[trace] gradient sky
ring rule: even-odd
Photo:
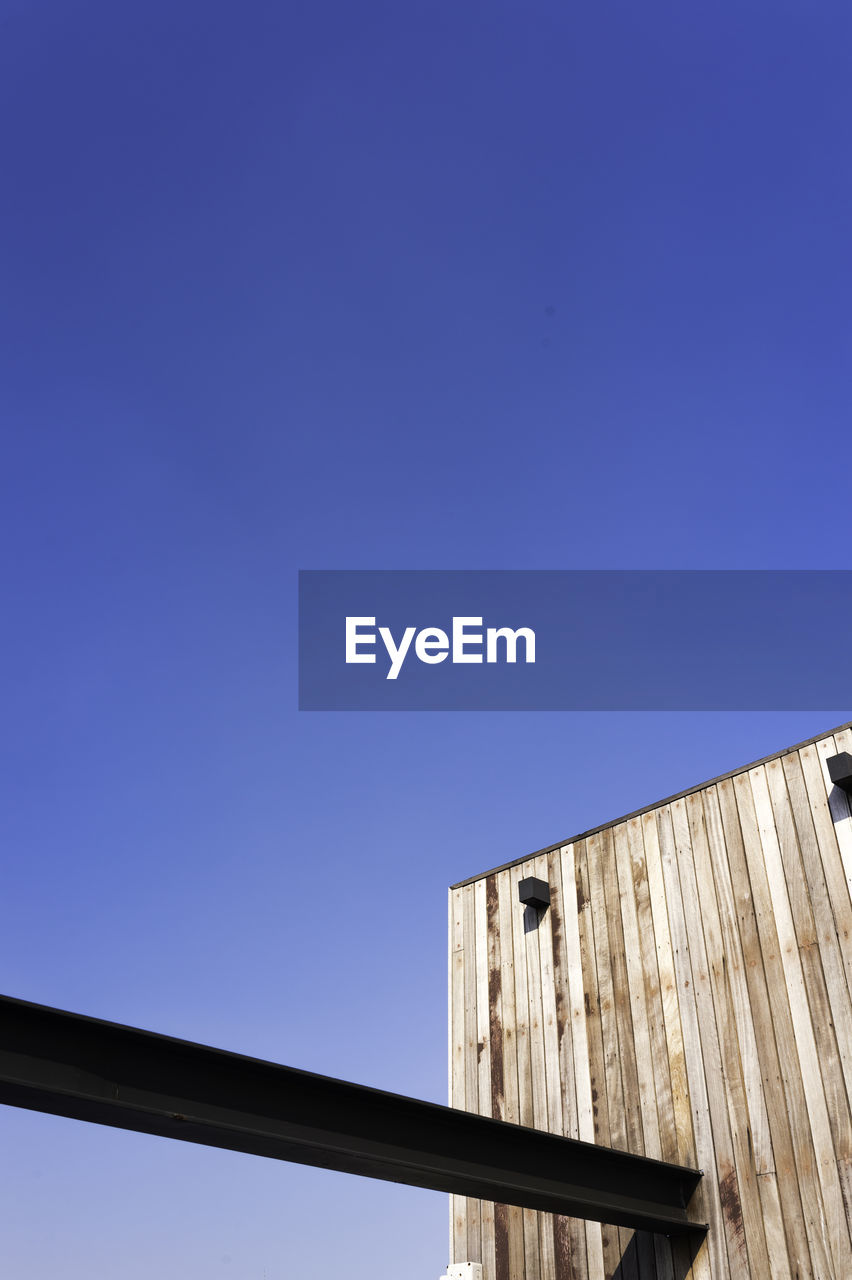
[[[849,568],[851,469],[849,447],[852,14],[847,3],[445,3],[105,3],[7,0],[0,5],[3,107],[2,576],[1,989],[6,993],[440,1101],[446,1099],[446,885],[850,719],[848,635],[825,635],[825,662],[838,661],[837,713],[689,714],[297,713],[295,578],[300,568]],[[332,1280],[436,1280],[448,1257],[444,1196],[2,1108],[0,1271],[14,1280]]]

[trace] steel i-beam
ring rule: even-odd
[[[706,1230],[705,1224],[690,1221],[686,1206],[702,1175],[698,1171],[650,1159],[157,1034],[0,995],[0,1102],[107,1125],[534,1209],[667,1234]]]

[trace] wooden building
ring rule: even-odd
[[[451,1259],[483,1264],[483,1280],[628,1280],[740,1280],[747,1277],[852,1280],[852,801],[841,768],[828,762],[852,749],[849,725],[525,858],[458,884],[450,890],[450,1102],[456,1107],[701,1169],[705,1172],[689,1212],[711,1225],[701,1244],[457,1197],[451,1199]],[[551,905],[538,909],[519,903],[518,882],[529,876],[548,882]]]

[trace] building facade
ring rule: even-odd
[[[710,1224],[706,1237],[691,1242],[457,1197],[451,1198],[451,1259],[482,1263],[483,1280],[699,1280],[779,1277],[850,1280],[852,1273],[852,822],[849,796],[834,759],[852,751],[849,725],[532,856],[454,886],[450,892],[450,1103],[455,1107],[704,1170],[690,1216]],[[539,909],[519,902],[518,883],[529,876],[547,882],[551,905]]]

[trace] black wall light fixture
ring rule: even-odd
[[[832,783],[843,790],[848,794],[852,795],[852,755],[848,752],[842,752],[827,759],[829,776]]]
[[[550,903],[550,890],[547,882],[533,877],[527,877],[518,883],[519,900],[523,905],[541,909],[548,907]]]

